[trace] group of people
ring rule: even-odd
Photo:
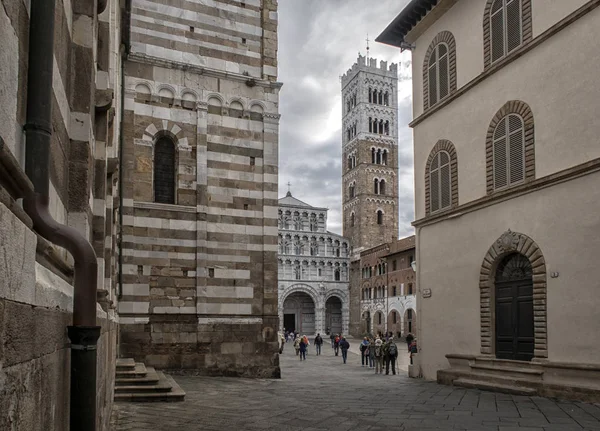
[[[366,336],[360,344],[361,362],[361,367],[375,368],[375,374],[382,374],[384,365],[385,364],[386,375],[389,375],[391,365],[392,374],[396,375],[396,363],[399,353],[398,347],[394,341],[394,336],[390,333],[383,336],[378,334],[375,338]],[[301,361],[306,359],[308,348],[311,344],[307,336],[296,333],[286,331],[283,340],[288,341],[292,341],[297,355]],[[341,350],[343,363],[347,364],[347,357],[350,344],[342,334],[330,334],[331,346],[336,357]],[[409,333],[406,338],[408,352],[412,353],[416,353],[416,340],[413,335]],[[321,351],[323,343],[323,339],[320,334],[317,334],[313,341],[316,351],[317,356],[321,355]]]

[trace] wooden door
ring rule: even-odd
[[[530,361],[534,355],[534,330],[533,307],[533,283],[530,264],[526,257],[519,254],[507,256],[499,266],[496,274],[495,297],[495,327],[496,357],[500,359],[506,359]]]

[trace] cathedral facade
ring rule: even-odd
[[[327,209],[314,207],[294,197],[289,193],[279,200],[278,219],[279,232],[278,239],[278,306],[280,330],[294,330],[307,335],[333,333],[347,333],[349,320],[349,275],[350,245],[348,239],[327,230]]]

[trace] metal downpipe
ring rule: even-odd
[[[71,344],[70,431],[96,430],[96,346],[100,333],[100,328],[96,324],[97,261],[93,247],[78,231],[55,221],[49,213],[49,165],[52,130],[51,119],[52,118],[54,34],[55,0],[31,0],[27,89],[27,112],[25,128],[26,140],[26,163],[25,170],[34,187],[34,191],[27,194],[24,198],[24,209],[32,219],[34,228],[42,237],[68,250],[73,257],[75,264],[73,316],[73,326],[67,327]]]

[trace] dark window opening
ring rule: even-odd
[[[251,156],[250,159],[250,166],[255,166],[255,157]]]
[[[194,32],[194,27],[192,26],[189,27],[190,31],[190,32]]]
[[[248,204],[244,204],[243,206],[244,210],[248,210]]]
[[[158,203],[175,204],[175,146],[171,139],[163,137],[156,141],[154,159],[154,201]]]
[[[413,293],[413,287],[412,283],[408,283],[408,295],[412,295]]]
[[[209,268],[208,273],[210,278],[214,278],[215,274],[214,268]]]
[[[378,210],[377,213],[377,223],[378,225],[382,225],[383,223],[383,212],[380,210]]]
[[[246,44],[246,38],[242,38],[242,44]]]

